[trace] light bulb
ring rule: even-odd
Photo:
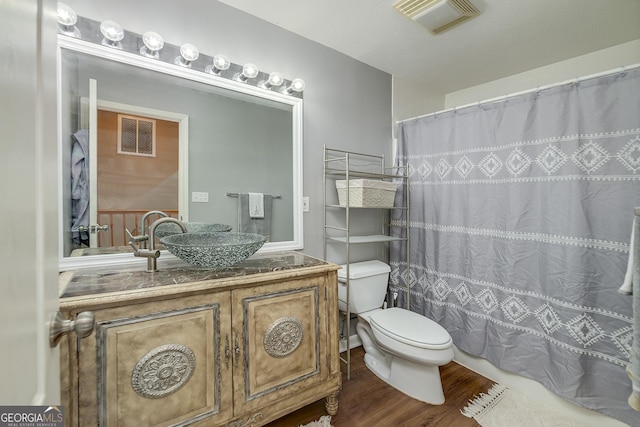
[[[120,42],[124,37],[124,31],[121,26],[117,23],[109,20],[104,20],[100,25],[100,30],[104,38],[102,41],[102,44],[108,46],[118,48],[123,48]]]
[[[297,78],[292,81],[291,86],[292,90],[296,92],[302,92],[305,88],[306,85],[305,84],[304,80],[300,79],[301,78]]]
[[[159,58],[159,50],[163,49],[164,43],[163,38],[159,34],[152,31],[144,32],[142,39],[144,44],[145,45],[141,47],[140,52],[141,55],[157,59]]]
[[[74,26],[77,21],[77,15],[71,7],[64,3],[57,3],[57,22],[64,26]]]
[[[276,72],[272,72],[269,76],[268,82],[273,86],[279,86],[283,84],[284,83],[284,79],[282,75],[280,73]]]
[[[304,91],[305,87],[305,81],[299,78],[297,78],[292,81],[290,85],[282,89],[281,92],[287,94],[291,94],[295,92],[300,92]]]
[[[246,82],[248,79],[256,77],[258,75],[259,71],[256,65],[251,63],[248,63],[243,66],[243,69],[241,73],[236,73],[234,76],[234,80],[242,82]]]
[[[231,64],[229,59],[224,55],[219,54],[219,55],[214,56],[212,64],[207,66],[205,69],[206,72],[216,75],[219,75],[223,71],[228,70]]]
[[[270,72],[268,79],[265,81],[261,81],[258,85],[258,86],[263,88],[268,89],[272,87],[276,87],[281,85],[284,83],[284,79],[281,73],[276,72],[272,72],[271,74]]]
[[[243,74],[248,78],[253,78],[257,76],[259,72],[259,71],[256,65],[251,63],[250,63],[243,65],[243,69],[242,74]]]
[[[75,37],[80,37],[80,31],[75,25],[77,22],[77,15],[71,7],[64,3],[57,3],[57,21],[59,25],[59,32],[63,34]]]
[[[184,43],[180,48],[180,56],[176,57],[174,61],[175,64],[186,67],[191,67],[191,62],[195,61],[199,56],[199,51],[195,45],[188,43]]]

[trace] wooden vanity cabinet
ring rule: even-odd
[[[265,424],[312,402],[325,398],[328,413],[336,414],[338,406],[336,397],[341,385],[338,349],[337,266],[325,263],[322,268],[296,269],[152,288],[145,291],[128,291],[61,298],[61,310],[65,318],[75,318],[81,311],[93,311],[97,326],[90,337],[79,340],[72,335],[63,338],[61,350],[63,403],[70,426],[157,426],[166,425],[257,426]]]

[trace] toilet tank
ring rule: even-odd
[[[386,294],[390,268],[386,263],[378,260],[367,261],[354,263],[349,264],[349,298],[350,312],[356,314],[372,310],[382,306]],[[347,288],[346,282],[347,272],[347,265],[341,265],[341,269],[338,272],[339,290],[338,288],[339,308],[342,311],[346,311]]]

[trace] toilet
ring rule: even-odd
[[[432,320],[411,311],[397,307],[385,309],[381,308],[386,294],[390,267],[381,261],[375,260],[349,264],[349,304],[351,313],[358,314],[357,332],[365,351],[365,365],[381,379],[402,392],[418,400],[435,405],[443,404],[445,400],[440,377],[439,367],[448,363],[453,359],[453,343],[450,335],[444,328]],[[346,311],[346,265],[341,265],[342,269],[338,271],[339,289],[339,306],[341,311]]]

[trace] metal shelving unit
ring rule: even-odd
[[[405,250],[407,266],[409,262],[409,234],[407,229],[409,222],[409,192],[407,167],[385,167],[384,155],[374,155],[329,148],[325,145],[324,150],[323,186],[324,200],[324,259],[328,257],[328,247],[333,244],[345,246],[344,262],[337,262],[346,265],[346,301],[342,301],[346,307],[346,312],[341,312],[343,329],[346,333],[341,335],[341,344],[345,345],[345,355],[340,356],[341,361],[345,363],[347,368],[347,379],[350,379],[351,349],[351,321],[349,288],[352,245],[377,244],[381,246],[380,258],[388,263],[390,243],[399,242],[406,244]],[[399,182],[403,183],[405,205],[390,207],[352,207],[350,202],[349,179],[369,179]],[[380,210],[381,228],[373,234],[353,233],[352,221],[358,219],[362,211]],[[346,205],[337,204],[338,198],[335,183],[338,178],[347,182]],[[403,225],[391,225],[391,211],[400,211],[402,219],[398,223]],[[395,237],[390,235],[391,227],[405,228],[404,237]]]

